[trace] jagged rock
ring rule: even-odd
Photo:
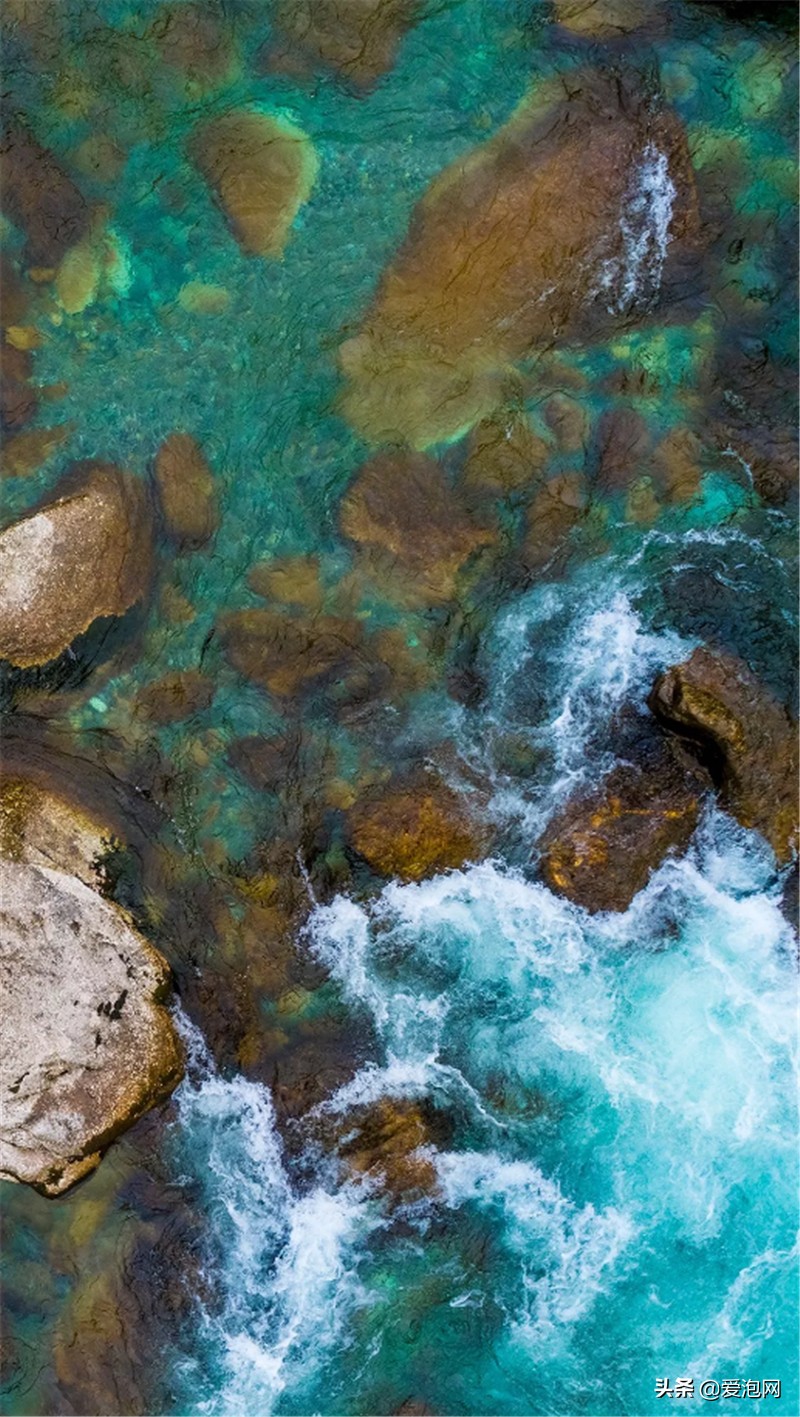
[[[642,736],[632,760],[615,768],[598,789],[577,793],[551,822],[539,844],[543,877],[553,890],[591,911],[625,911],[668,853],[682,853],[688,845],[699,817],[702,783],[680,763],[660,736]]]
[[[510,365],[537,346],[551,345],[554,339],[604,334],[635,307],[649,305],[675,276],[677,261],[699,228],[693,177],[683,128],[675,115],[651,102],[632,73],[624,79],[588,71],[557,77],[538,89],[491,140],[460,158],[435,179],[413,212],[408,235],[386,271],[359,333],[341,346],[341,365],[347,380],[341,407],[354,428],[371,442],[405,443],[421,449],[465,431],[501,403]],[[652,226],[643,224],[641,190],[649,192],[646,206]]]
[[[470,519],[436,461],[423,454],[383,452],[364,464],[343,500],[340,519],[343,533],[368,550],[369,565],[377,580],[398,573],[409,580],[414,593],[430,601],[447,600],[453,595],[460,566],[478,549],[495,540],[492,532]]]
[[[563,544],[570,531],[582,521],[589,505],[589,488],[585,475],[577,471],[554,475],[537,492],[527,511],[527,531],[522,552],[523,561],[528,569],[539,569],[547,564]]]
[[[133,928],[123,913],[73,875],[19,861],[0,861],[3,930],[0,960],[6,1011],[5,1037],[0,1073],[0,1092],[3,1100],[0,1130],[0,1174],[30,1184],[47,1195],[58,1195],[96,1166],[111,1140],[175,1087],[182,1073],[182,1054],[169,1016],[163,1005],[170,977],[165,961]]]
[[[200,446],[192,436],[186,433],[173,433],[161,444],[154,461],[154,474],[164,519],[169,534],[182,546],[197,547],[207,542],[217,529],[219,517],[213,476]]]
[[[683,663],[669,669],[656,681],[649,700],[651,709],[664,726],[694,743],[718,789],[723,803],[745,827],[757,829],[769,841],[780,863],[790,859],[797,837],[797,787],[798,769],[797,730],[789,715],[742,660],[701,646]]]
[[[468,813],[461,798],[436,776],[421,774],[414,778],[395,782],[379,792],[356,803],[348,815],[349,835],[355,850],[381,875],[408,881],[416,881],[443,871],[460,868],[467,862],[482,859],[487,849],[487,832]]]
[[[417,1194],[436,1192],[437,1176],[435,1165],[424,1149],[431,1141],[430,1129],[419,1105],[411,1100],[382,1098],[358,1111],[355,1117],[349,1112],[344,1120],[346,1137],[339,1146],[339,1153],[353,1174],[375,1181],[395,1204],[411,1199]]]
[[[194,135],[191,142],[191,155],[223,210],[242,249],[249,254],[280,257],[288,240],[292,224],[301,206],[308,200],[317,175],[318,159],[310,139],[299,129],[283,118],[254,109],[229,112],[203,125]]]
[[[121,615],[144,595],[149,579],[152,534],[150,511],[142,484],[108,464],[90,462],[77,464],[56,490],[56,497],[0,533],[0,657],[20,667],[44,664],[55,658],[98,617]]]

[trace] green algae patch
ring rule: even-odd
[[[229,112],[199,127],[190,141],[191,156],[210,187],[242,249],[248,254],[277,258],[282,255],[298,211],[309,198],[318,174],[319,160],[308,135],[284,117],[251,108]]]

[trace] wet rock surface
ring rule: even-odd
[[[478,860],[486,853],[487,837],[478,820],[471,817],[461,798],[434,775],[421,774],[408,781],[398,781],[356,805],[348,815],[348,828],[353,847],[378,874],[407,881],[419,880],[449,869],[458,869],[468,861]]]
[[[775,700],[743,661],[700,647],[687,661],[668,670],[656,683],[650,697],[650,706],[663,725],[693,743],[721,793],[722,801],[744,826],[755,828],[770,842],[780,863],[788,860],[797,842],[797,730],[785,708]]]
[[[213,476],[198,442],[187,433],[175,433],[165,440],[157,452],[154,462],[154,474],[164,520],[168,533],[181,547],[196,548],[206,543],[217,528],[219,516]]]
[[[577,793],[550,822],[539,844],[543,876],[553,890],[591,911],[624,911],[668,854],[681,855],[689,844],[699,818],[704,780],[686,769],[659,735],[645,730],[637,735],[634,760],[614,768],[598,789]]]
[[[45,664],[57,656],[99,617],[122,615],[144,595],[148,582],[151,556],[151,518],[144,490],[134,479],[103,462],[78,464],[56,490],[60,494],[0,534],[0,656],[21,667]]]
[[[381,75],[391,68],[404,32],[423,11],[423,0],[279,0],[275,12],[277,35],[266,51],[262,61],[267,69],[299,73],[319,69],[331,71],[359,91],[371,87]]]

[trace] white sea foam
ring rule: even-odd
[[[626,313],[633,305],[651,302],[659,290],[668,246],[676,189],[669,174],[668,158],[652,144],[648,144],[628,188],[620,217],[621,252],[602,263],[597,282],[597,290],[606,293],[610,314]]]

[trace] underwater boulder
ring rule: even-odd
[[[637,80],[587,71],[565,75],[542,84],[493,138],[458,159],[434,180],[413,211],[407,237],[389,265],[359,332],[342,345],[339,358],[347,382],[340,407],[356,431],[370,442],[407,442],[420,449],[463,433],[500,403],[512,363],[558,339],[586,338],[605,333],[637,311],[649,309],[677,273],[673,261],[698,230],[696,195],[685,134],[677,117],[645,95]]]
[[[417,881],[451,869],[459,869],[468,862],[482,859],[487,852],[488,832],[468,811],[463,799],[436,776],[425,772],[404,780],[397,780],[357,802],[347,815],[348,834],[354,850],[380,875],[405,881]]]
[[[423,10],[421,0],[279,0],[274,17],[277,34],[265,56],[266,69],[302,73],[321,68],[330,70],[357,89],[363,90],[372,86],[381,75],[392,68],[401,39]]]
[[[52,153],[38,143],[31,133],[20,125],[11,125],[3,134],[0,144],[0,158],[3,168],[2,208],[4,212],[26,235],[25,257],[31,266],[51,267],[58,265],[68,250],[88,232],[90,221],[90,208],[79,190]]]
[[[469,436],[463,472],[463,486],[471,498],[504,496],[535,487],[541,482],[545,466],[552,450],[546,441],[537,434],[521,413],[502,411],[478,423]]]
[[[196,548],[206,543],[217,529],[219,518],[217,500],[213,476],[200,446],[192,436],[186,433],[178,432],[172,434],[161,444],[154,461],[154,475],[165,526],[170,536],[183,547]]]
[[[0,1131],[0,1174],[9,1179],[27,1182],[46,1195],[57,1195],[96,1167],[110,1142],[175,1087],[182,1074],[182,1054],[168,1013],[163,1005],[169,982],[167,962],[136,932],[122,911],[98,895],[81,880],[58,870],[6,859],[0,862],[4,925],[0,958],[5,999],[6,1020],[0,1084],[3,1101]]]
[[[308,200],[318,172],[318,157],[308,136],[284,118],[252,108],[230,111],[202,125],[193,135],[190,146],[191,155],[226,216],[237,242],[245,253],[276,258],[281,257],[299,209]]]
[[[0,418],[4,430],[14,431],[23,427],[34,417],[38,407],[38,393],[28,382],[32,372],[32,356],[28,350],[19,349],[5,341],[0,347]]]
[[[702,779],[688,771],[659,736],[644,737],[638,746],[633,760],[615,767],[598,789],[581,792],[569,800],[548,826],[539,844],[542,874],[550,888],[592,912],[625,911],[668,854],[681,854],[687,848],[699,818]]]
[[[225,13],[218,5],[181,0],[181,3],[164,5],[159,9],[153,22],[153,33],[165,63],[175,70],[192,89],[206,92],[220,85],[229,75],[235,56],[232,27],[225,23]]]
[[[664,15],[664,0],[553,0],[553,17],[556,23],[572,33],[593,41],[597,40],[608,41],[652,24]]]
[[[0,533],[0,657],[21,668],[44,664],[55,658],[99,617],[120,616],[144,595],[149,581],[152,534],[150,510],[143,485],[113,466],[99,462],[77,463],[56,489],[56,496]]]
[[[471,519],[436,461],[423,454],[397,451],[378,454],[363,465],[341,503],[340,522],[344,534],[366,549],[370,567],[378,581],[399,572],[426,601],[445,601],[453,596],[459,569],[474,552],[495,540],[493,532]]]
[[[62,445],[66,442],[76,429],[74,421],[46,428],[22,429],[6,441],[3,454],[3,475],[12,477],[29,475],[39,470]]]
[[[798,756],[796,727],[787,711],[740,658],[700,646],[686,661],[667,670],[655,683],[649,699],[651,710],[665,727],[692,743],[719,791],[722,802],[744,827],[756,829],[768,840],[781,864],[789,860],[796,845],[798,808],[797,799]]]
[[[193,668],[168,674],[146,685],[139,693],[136,700],[136,714],[152,724],[167,725],[186,721],[203,712],[209,707],[213,699],[216,687],[213,680]]]

